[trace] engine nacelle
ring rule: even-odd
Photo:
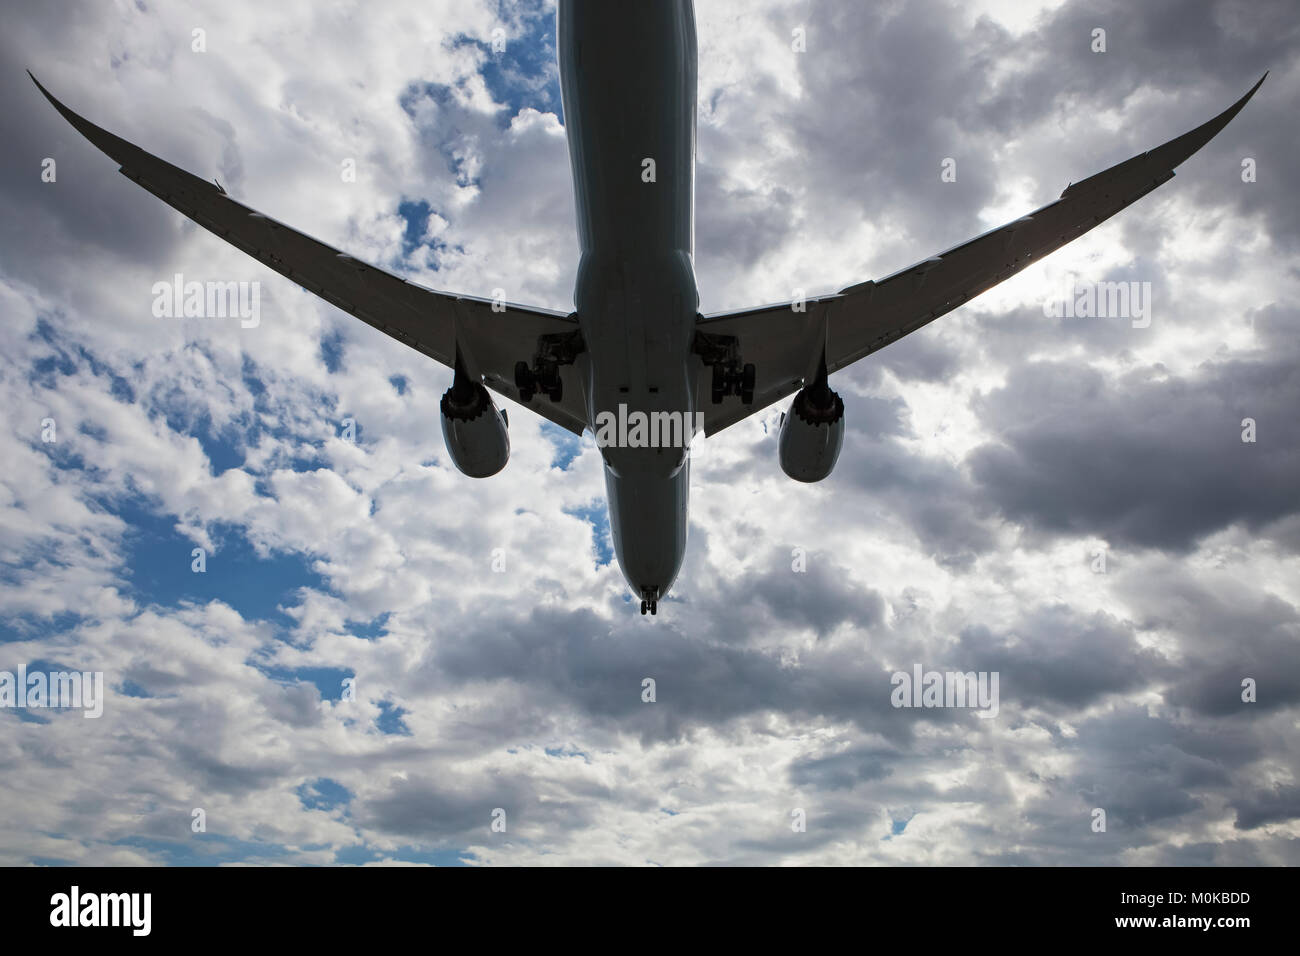
[[[802,388],[797,394],[788,412],[782,416],[779,437],[779,458],[782,469],[790,478],[804,482],[815,482],[824,479],[832,472],[842,447],[844,434],[844,404],[838,394],[823,385]]]
[[[497,409],[486,388],[482,384],[475,383],[464,389],[453,388],[444,393],[440,403],[442,431],[448,452],[456,466],[465,475],[476,478],[485,478],[500,472],[508,461],[510,450],[508,425],[504,411]]]

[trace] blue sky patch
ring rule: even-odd
[[[317,687],[322,700],[338,701],[342,699],[345,678],[355,678],[355,671],[349,669],[322,667],[302,667],[298,668],[264,667],[251,660],[250,665],[257,667],[271,679],[285,683],[304,682],[313,684]]]
[[[460,867],[469,865],[465,860],[473,860],[473,855],[465,850],[429,850],[408,846],[403,846],[392,852],[380,852],[361,845],[355,845],[338,851],[335,858],[337,863],[345,865],[358,865],[390,859],[411,863],[420,863],[443,867]]]
[[[597,567],[602,567],[612,562],[613,558],[612,536],[610,527],[607,504],[603,500],[584,507],[565,509],[565,513],[578,517],[589,523],[592,527],[597,563]]]
[[[402,718],[409,712],[387,700],[378,701],[378,706],[381,712],[376,721],[376,727],[382,734],[389,735],[412,736],[411,732]]]
[[[188,815],[178,823],[185,836],[174,841],[153,838],[135,837],[115,841],[110,845],[130,847],[160,857],[167,866],[215,866],[225,864],[287,857],[290,851],[282,845],[241,840],[216,833],[191,833]]]
[[[532,108],[540,112],[553,112],[563,121],[560,87],[556,57],[556,26],[554,13],[540,5],[534,8],[518,10],[518,21],[505,28],[505,49],[499,52],[493,51],[491,37],[487,42],[467,37],[457,37],[453,46],[473,45],[483,50],[485,55],[481,70],[484,83],[495,101],[504,105],[503,126],[523,108]]]
[[[126,567],[123,577],[140,602],[175,606],[186,600],[203,604],[216,599],[227,603],[247,619],[273,619],[280,605],[291,606],[300,587],[329,592],[327,581],[310,567],[310,557],[298,553],[276,552],[260,558],[240,528],[217,525],[209,530],[219,549],[204,556],[204,572],[193,571],[195,541],[175,530],[175,518],[152,512],[140,499],[129,499],[113,509],[130,527],[125,539]]]
[[[331,811],[347,805],[353,798],[353,794],[335,780],[321,777],[303,784],[296,791],[301,803],[305,809]]]
[[[405,220],[405,227],[403,237],[403,255],[407,256],[421,245],[427,230],[432,210],[428,202],[424,200],[417,201],[403,200],[398,207],[398,214]]]
[[[343,358],[343,334],[336,328],[322,334],[320,344],[321,358],[327,369],[331,374],[335,373],[340,369]]]
[[[580,455],[582,448],[582,438],[565,429],[548,421],[541,423],[542,434],[555,448],[555,454],[552,460],[552,467],[556,467],[566,471],[571,462]]]
[[[387,624],[391,617],[391,612],[385,612],[365,623],[350,622],[347,627],[348,632],[357,637],[366,640],[377,640],[386,633]]]

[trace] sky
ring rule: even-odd
[[[569,310],[578,249],[554,50],[554,5],[517,2],[69,2],[6,5],[0,44],[0,404],[0,670],[103,672],[103,714],[0,707],[0,864],[743,865],[1272,865],[1300,863],[1300,208],[1294,197],[1300,22],[1290,2],[889,3],[700,0],[696,266],[705,314],[773,302],[884,276],[1050,201],[1067,185],[1200,125],[1272,71],[1246,110],[1156,193],[982,297],[831,378],[846,403],[846,444],[835,474],[814,486],[785,479],[775,456],[780,403],[709,440],[693,466],[690,537],[683,573],[656,616],[641,617],[612,558],[598,449],[509,402],[513,460],[489,481],[461,477],[443,448],[436,405],[452,374],[245,257],[127,180],[43,101],[26,68],[75,111],[297,229],[432,288]],[[261,322],[154,317],[152,285],[185,279],[261,283]],[[893,706],[894,674],[915,669],[998,674],[998,713]],[[1070,283],[1149,282],[1151,323],[1045,314]]]

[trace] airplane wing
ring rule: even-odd
[[[1100,224],[1174,176],[1174,169],[1212,139],[1243,107],[1263,82],[1267,72],[1240,100],[1207,123],[1156,148],[1067,187],[1058,199],[1024,216],[878,280],[864,282],[820,298],[704,317],[697,324],[698,333],[736,340],[743,362],[755,365],[756,380],[753,404],[745,405],[736,400],[711,403],[709,374],[699,374],[698,407],[705,411],[705,433],[711,435],[794,392],[815,375],[824,342],[828,373],[845,367],[951,311]]]
[[[121,166],[120,172],[200,225],[322,299],[449,368],[454,368],[457,341],[488,387],[513,400],[521,400],[513,379],[516,361],[533,359],[541,335],[567,336],[579,329],[575,319],[562,313],[505,303],[504,311],[493,311],[492,300],[434,291],[363,262],[231,199],[223,188],[172,165],[84,119],[57,100],[32,76],[39,90],[77,131]],[[580,388],[572,381],[557,403],[543,397],[524,405],[570,431],[580,435],[587,421]]]

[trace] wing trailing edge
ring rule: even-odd
[[[82,136],[117,163],[121,173],[215,235],[334,306],[449,368],[453,368],[458,344],[471,356],[484,385],[517,402],[521,397],[515,383],[515,362],[532,359],[543,337],[566,338],[578,328],[575,318],[564,313],[431,290],[356,258],[233,200],[219,182],[205,180],[153,155],[78,115],[53,96],[29,70],[28,74],[46,99]],[[581,389],[575,380],[559,400],[524,403],[527,407],[577,435],[587,424]]]
[[[1069,184],[1057,199],[1019,218],[877,280],[861,282],[817,299],[705,316],[697,326],[702,333],[735,337],[745,362],[754,362],[758,378],[753,405],[710,403],[707,369],[701,374],[697,398],[705,412],[705,432],[711,435],[800,389],[817,357],[815,349],[824,345],[828,370],[837,371],[905,336],[967,302],[1093,228],[1174,177],[1174,169],[1209,142],[1238,114],[1267,78],[1267,72],[1239,100],[1207,122],[1182,135],[1083,180]]]

